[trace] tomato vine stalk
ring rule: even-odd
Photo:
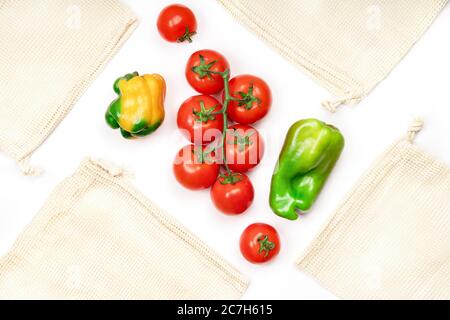
[[[208,73],[212,74],[216,74],[221,76],[224,82],[224,99],[222,109],[214,114],[222,114],[223,118],[223,131],[221,141],[219,148],[221,149],[222,161],[226,171],[226,175],[221,175],[224,180],[224,184],[231,183],[233,184],[241,180],[240,176],[232,172],[229,167],[227,162],[225,148],[226,141],[228,129],[228,117],[227,112],[230,101],[242,101],[239,99],[235,98],[231,95],[229,86],[230,76],[230,70],[228,69],[222,72],[208,70]]]

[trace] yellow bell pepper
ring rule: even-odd
[[[166,84],[164,79],[161,75],[155,74],[148,74],[140,76],[137,72],[126,75],[117,79],[114,84],[114,91],[120,96],[112,102],[107,111],[105,117],[106,121],[111,128],[116,129],[120,129],[123,137],[127,138],[140,137],[148,135],[158,129],[164,120],[165,114],[164,107],[164,103],[166,92]]]

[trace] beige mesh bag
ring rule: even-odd
[[[164,213],[130,185],[121,169],[91,160],[85,160],[75,174],[61,183],[52,194],[43,208],[19,238],[9,253],[0,260],[0,299],[233,299],[240,298],[248,284],[241,274],[178,223]]]
[[[349,299],[450,299],[450,167],[432,158],[411,143],[415,134],[421,127],[421,122],[417,122],[411,128],[408,140],[402,140],[391,147],[367,174],[360,181],[298,262],[300,269],[315,278],[321,284],[339,297]]]
[[[353,104],[358,102],[371,91],[379,82],[383,80],[427,29],[447,2],[447,0],[346,0],[285,0],[281,1],[267,0],[219,0],[230,12],[263,39],[278,50],[281,54],[303,70],[337,97],[334,101],[324,101],[323,106],[333,112],[340,104]]]
[[[80,96],[135,28],[137,24],[137,20],[132,12],[117,0],[61,0],[57,1],[15,0],[0,0],[0,89],[0,150],[17,160],[26,175],[36,175],[40,171],[29,166],[29,157],[45,140],[70,110]]]

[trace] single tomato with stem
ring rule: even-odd
[[[267,83],[261,78],[251,75],[240,75],[233,78],[229,81],[229,88],[232,99],[227,110],[228,115],[232,121],[242,124],[252,124],[264,118],[268,113],[272,105],[272,93]]]
[[[191,145],[187,145],[179,151],[173,163],[173,171],[176,178],[179,183],[186,188],[192,190],[199,190],[206,189],[212,186],[216,181],[220,171],[220,165],[215,162],[214,155],[214,149],[207,146],[197,145],[199,146]]]
[[[226,132],[225,147],[225,160],[230,170],[237,172],[246,172],[257,166],[260,162],[264,154],[264,142],[258,131],[253,127],[248,125],[236,124],[228,128]]]
[[[211,198],[216,208],[223,213],[229,215],[237,215],[246,211],[251,205],[254,199],[254,189],[249,177],[242,173],[223,173],[218,178],[211,189]]]
[[[207,95],[197,95],[190,98],[183,102],[177,114],[177,123],[178,127],[187,138],[194,144],[207,144],[221,137],[223,129],[223,114],[221,113],[222,105],[218,100],[211,96]]]
[[[212,50],[200,50],[191,55],[186,66],[185,74],[188,82],[196,91],[202,94],[214,95],[220,93],[224,88],[224,81],[222,74],[230,68],[228,61],[223,55],[216,51]]]
[[[192,42],[192,38],[197,32],[197,21],[193,12],[186,6],[179,4],[173,4],[164,8],[159,15],[157,22],[157,27],[160,34],[164,39],[170,42],[186,42],[184,41]]]
[[[264,223],[256,223],[247,227],[242,234],[240,240],[240,249],[242,254],[247,261],[257,264],[268,262],[278,255],[280,250],[280,239],[278,233],[274,227]]]

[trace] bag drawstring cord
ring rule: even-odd
[[[363,96],[352,93],[348,93],[343,97],[339,99],[333,101],[331,100],[326,100],[321,103],[322,107],[323,107],[332,113],[335,113],[340,106],[343,105],[351,105],[359,103],[362,100]]]
[[[109,161],[102,159],[98,159],[98,160],[90,158],[89,161],[108,173],[110,175],[115,178],[120,178],[122,177],[131,179],[134,177],[134,173],[130,170],[124,167],[120,166],[118,166]]]
[[[418,118],[416,118],[410,126],[407,133],[407,138],[409,142],[413,143],[417,134],[422,130],[424,125],[424,121],[422,119]]]
[[[31,166],[30,161],[30,157],[28,156],[18,161],[18,164],[23,174],[27,176],[31,176],[34,177],[39,176],[42,174],[43,170],[40,168]]]

